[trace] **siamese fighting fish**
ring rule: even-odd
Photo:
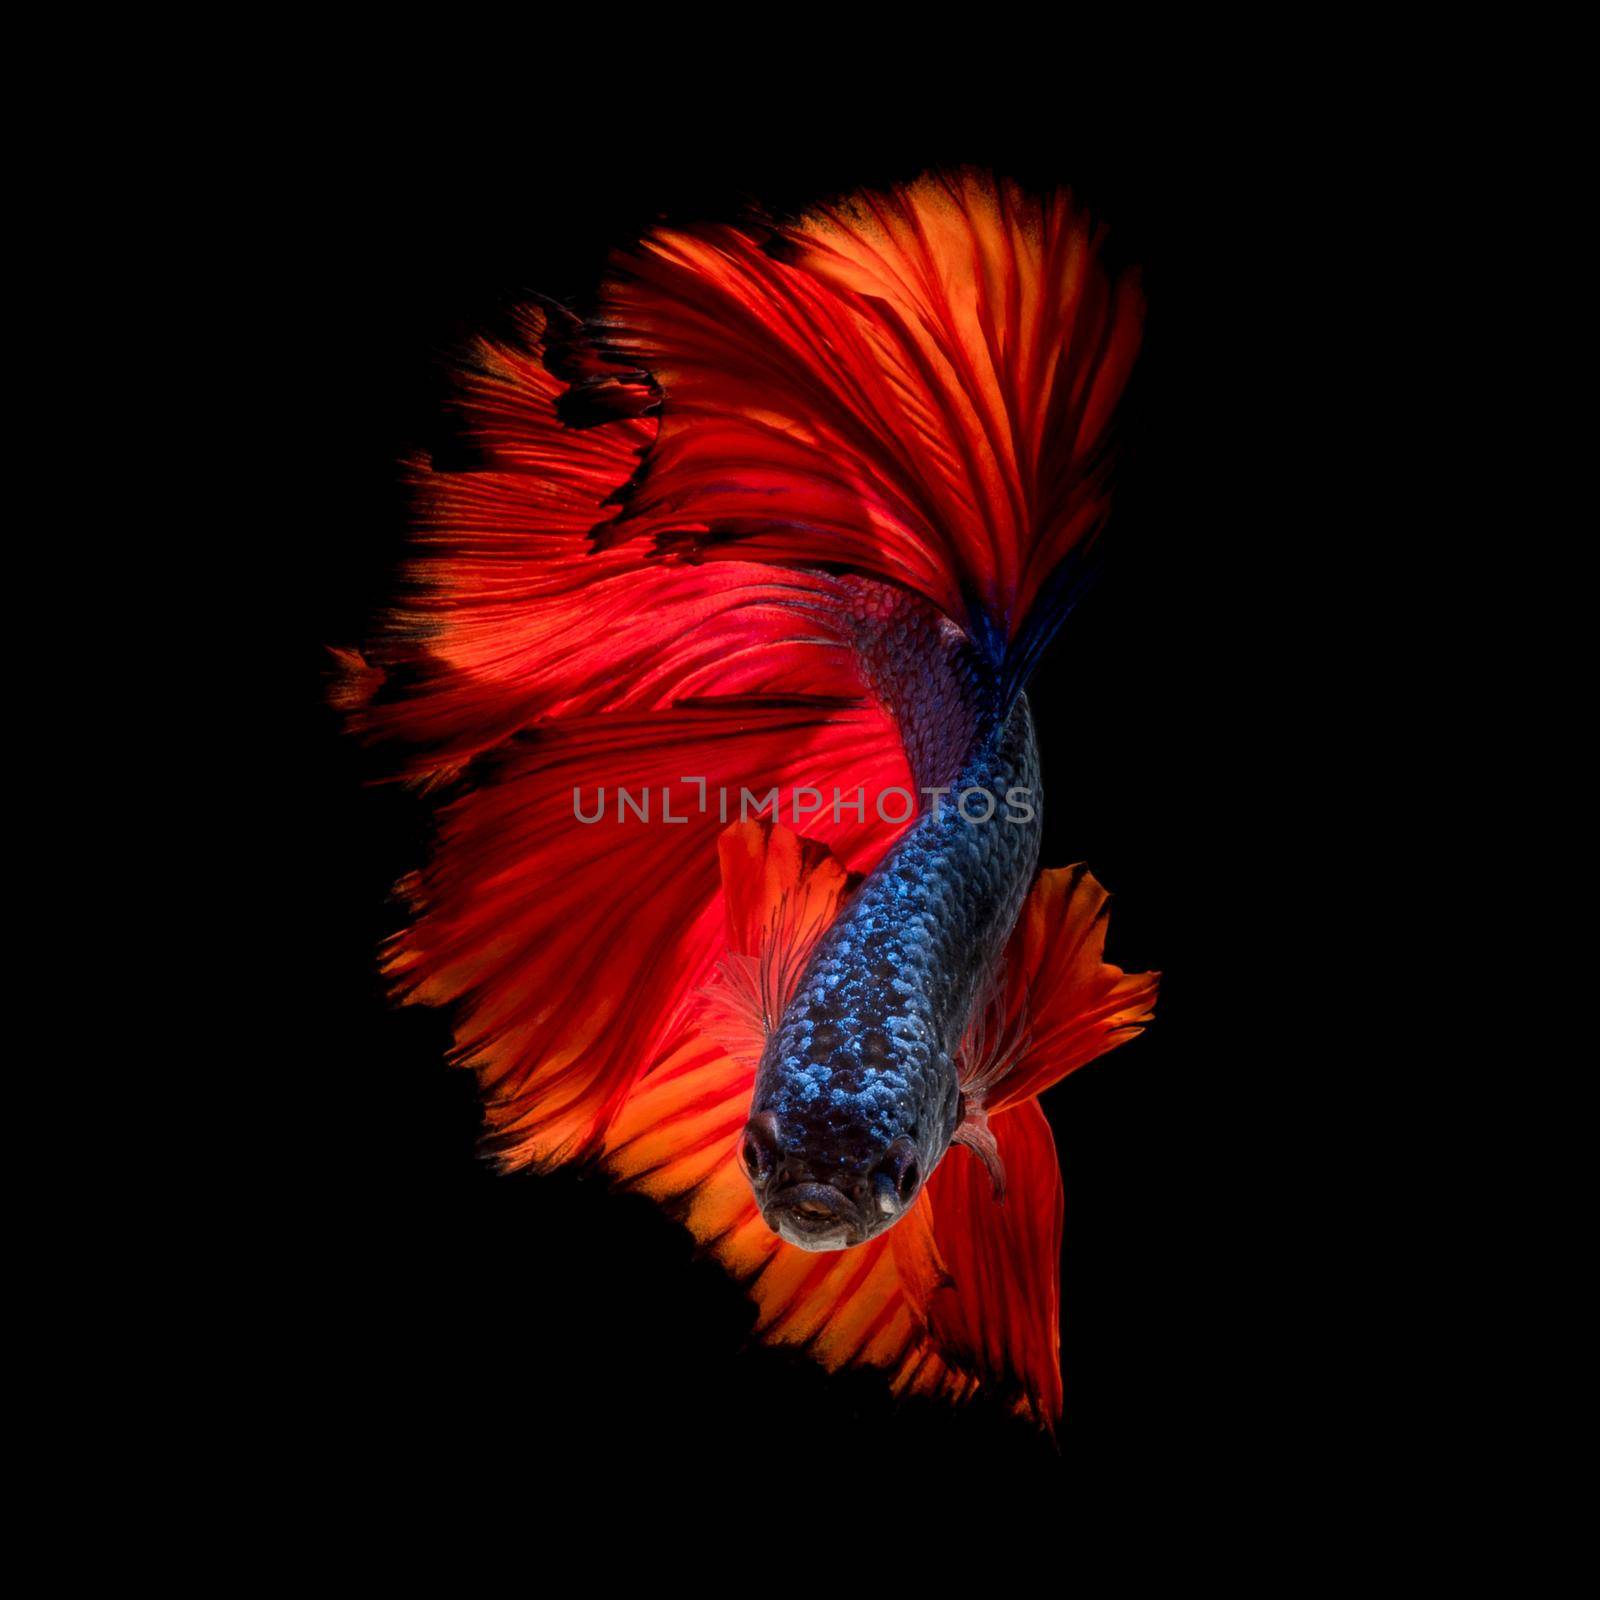
[[[1070,199],[964,170],[835,200],[795,219],[662,228],[617,255],[584,315],[536,300],[464,350],[454,380],[462,447],[407,464],[416,510],[405,594],[362,650],[339,650],[334,696],[353,728],[438,811],[431,858],[400,884],[407,920],[382,957],[397,997],[452,1010],[456,1061],[478,1076],[489,1152],[508,1169],[583,1161],[669,1208],[755,1299],[760,1338],[801,1347],[829,1369],[869,1365],[899,1392],[963,1400],[983,1389],[1050,1429],[1063,1410],[1058,1337],[1063,1183],[1041,1092],[1142,1029],[1158,983],[1104,962],[1107,895],[1083,865],[1042,869],[1039,729],[1068,723],[1070,707],[1030,706],[1029,677],[1077,598],[1107,515],[1111,424],[1139,345],[1143,304],[1136,274],[1108,266],[1102,231]]]

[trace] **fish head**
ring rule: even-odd
[[[740,1161],[764,1220],[771,1229],[789,1243],[807,1251],[830,1251],[856,1247],[888,1228],[911,1208],[927,1175],[927,1160],[917,1140],[904,1132],[879,1145],[871,1140],[832,1141],[824,1146],[797,1136],[800,1130],[769,1109],[751,1116],[740,1139]]]

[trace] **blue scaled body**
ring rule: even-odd
[[[902,1216],[947,1149],[963,1115],[955,1055],[1014,926],[1037,867],[1041,831],[1038,757],[1033,724],[1025,694],[1003,709],[994,696],[979,696],[964,757],[946,781],[951,793],[928,802],[916,822],[866,879],[814,949],[793,998],[769,1037],[758,1069],[744,1160],[763,1213],[783,1237],[807,1249],[836,1249],[862,1242]],[[1014,807],[1005,798],[1018,790],[1028,798]]]

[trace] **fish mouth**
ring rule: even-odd
[[[857,1204],[834,1184],[809,1181],[791,1184],[769,1196],[762,1209],[767,1225],[788,1242],[808,1251],[828,1251],[844,1249],[862,1241],[867,1233]]]

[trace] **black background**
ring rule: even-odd
[[[1153,135],[1132,113],[1089,129],[1041,111],[906,119],[892,130],[754,132],[743,123],[694,135],[659,124],[626,141],[570,126],[553,150],[550,129],[496,130],[493,160],[470,140],[398,139],[377,128],[331,142],[264,209],[260,237],[278,258],[288,504],[280,521],[282,569],[306,614],[294,665],[294,710],[305,737],[288,807],[307,890],[288,925],[293,1052],[278,1070],[297,1140],[280,1181],[297,1221],[272,1301],[275,1360],[313,1447],[329,1461],[426,1452],[467,1472],[481,1450],[506,1446],[640,1480],[780,1464],[801,1483],[855,1483],[929,1472],[1013,1469],[1044,1484],[1087,1467],[1099,1476],[1204,1469],[1276,1405],[1287,1313],[1279,1308],[1286,1195],[1272,1171],[1285,1141],[1284,1075],[1264,1041],[1277,933],[1268,906],[1295,872],[1257,696],[1286,578],[1266,552],[1290,506],[1282,461],[1285,362],[1304,359],[1316,336],[1277,320],[1303,263],[1282,203],[1293,174],[1222,148],[1198,124]],[[406,528],[398,459],[443,444],[449,352],[527,290],[584,307],[608,255],[658,219],[736,218],[749,200],[775,209],[960,160],[1071,188],[1112,228],[1113,252],[1141,268],[1149,305],[1143,354],[1121,414],[1121,466],[1103,576],[1063,631],[1032,690],[1045,764],[1045,864],[1085,861],[1114,895],[1108,954],[1122,966],[1165,973],[1154,1027],[1047,1096],[1067,1189],[1062,1311],[1066,1412],[1058,1447],[997,1410],[891,1403],[875,1374],[830,1375],[748,1339],[752,1308],[653,1206],[577,1176],[499,1178],[477,1156],[473,1082],[445,1066],[447,1018],[384,1000],[373,957],[398,917],[387,890],[426,850],[427,811],[344,738],[323,702],[328,645],[359,642],[387,594]]]

